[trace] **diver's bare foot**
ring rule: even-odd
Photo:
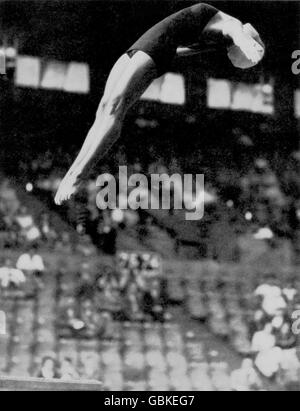
[[[71,174],[67,174],[62,181],[55,197],[55,204],[60,206],[61,205],[65,202],[70,200],[74,195],[76,195],[80,188],[81,182],[80,178],[78,176]]]

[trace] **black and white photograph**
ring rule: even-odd
[[[0,391],[98,391],[100,407],[140,408],[155,407],[201,407],[201,392],[300,392],[300,0],[0,0]]]

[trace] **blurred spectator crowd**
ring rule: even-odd
[[[107,266],[100,267],[97,275],[92,274],[88,263],[83,264],[77,278],[75,290],[71,285],[70,290],[60,277],[57,289],[57,304],[58,308],[57,317],[57,324],[60,336],[64,338],[85,338],[89,339],[98,338],[112,339],[114,335],[113,321],[155,321],[164,322],[168,317],[166,310],[166,301],[164,297],[163,286],[161,274],[161,266],[158,256],[147,254],[135,254],[119,253],[119,265],[115,268]]]
[[[3,257],[0,266],[0,297],[4,299],[13,297],[34,298],[45,288],[45,278],[50,272],[42,252],[53,253],[63,252],[71,256],[78,253],[84,261],[76,274],[61,270],[56,276],[55,301],[55,332],[60,340],[89,340],[114,341],[117,335],[116,324],[167,324],[171,317],[166,308],[171,304],[183,306],[191,318],[206,323],[212,333],[230,346],[245,359],[242,366],[230,376],[224,364],[214,370],[218,380],[237,391],[243,390],[262,389],[264,380],[282,387],[298,389],[300,366],[297,349],[297,337],[292,331],[292,314],[300,308],[299,285],[296,276],[288,279],[283,275],[256,277],[251,272],[246,275],[213,275],[214,269],[208,271],[207,275],[189,276],[190,272],[182,272],[182,276],[165,283],[162,278],[161,261],[157,254],[130,252],[118,253],[115,266],[101,265],[94,273],[88,260],[97,254],[91,242],[91,236],[106,254],[116,255],[116,232],[128,226],[136,230],[142,243],[154,221],[141,213],[129,210],[99,211],[96,204],[96,173],[73,204],[64,206],[63,212],[75,225],[79,236],[74,243],[69,230],[54,222],[50,211],[36,214],[33,207],[22,205],[17,192],[5,178],[0,178],[0,249],[18,252],[16,263],[11,258]],[[207,212],[202,224],[220,225],[220,221],[226,220],[239,236],[249,232],[255,240],[266,240],[272,247],[277,238],[289,239],[300,252],[300,218],[299,155],[295,153],[287,159],[258,157],[249,162],[244,169],[219,163],[214,167],[191,160],[195,173],[204,172],[206,178],[205,197]],[[73,158],[59,149],[54,155],[50,151],[19,167],[23,171],[22,183],[28,193],[48,196],[51,202],[65,171]],[[116,165],[128,164],[128,173],[161,174],[185,173],[185,165],[174,157],[171,163],[159,156],[147,163],[139,158],[129,161],[121,148],[113,164],[102,165],[98,172],[117,174]],[[81,373],[68,356],[59,360],[50,356],[44,357],[38,376],[49,378],[78,379],[82,375],[92,378],[100,374],[93,365],[94,358],[91,353],[82,363],[87,369]],[[205,380],[209,372],[203,369],[197,376]],[[168,212],[173,217],[174,209]],[[141,370],[143,361],[139,357]]]
[[[300,213],[299,209],[300,193],[299,181],[300,167],[300,154],[296,153],[286,155],[274,153],[270,156],[254,154],[248,156],[241,151],[241,156],[231,157],[224,153],[223,158],[217,150],[212,150],[206,155],[197,150],[187,159],[174,152],[162,156],[158,150],[150,146],[144,156],[134,157],[123,146],[119,146],[111,159],[101,163],[74,202],[64,206],[64,214],[74,225],[79,233],[89,233],[93,239],[95,244],[111,255],[115,253],[117,232],[125,227],[134,228],[137,232],[144,227],[145,215],[137,211],[127,210],[101,211],[97,208],[96,197],[99,190],[96,186],[97,176],[104,173],[112,174],[118,180],[118,166],[127,165],[129,176],[135,173],[141,173],[149,177],[154,173],[171,175],[175,173],[182,174],[186,172],[205,175],[205,195],[206,209],[202,224],[208,232],[213,231],[215,226],[223,220],[228,221],[237,236],[250,232],[257,240],[266,240],[274,244],[278,238],[290,241],[297,253],[299,246]],[[30,191],[44,193],[51,203],[60,182],[76,154],[76,148],[70,147],[67,154],[61,147],[54,152],[48,151],[21,166],[25,183]],[[241,129],[233,130],[234,138],[244,142],[245,148],[251,140]],[[54,235],[46,218],[44,229],[49,237]],[[127,204],[127,198],[119,198],[119,204]],[[29,234],[34,236],[38,234],[32,230]],[[170,215],[176,214],[175,210],[170,210]],[[176,222],[173,228],[176,232]],[[200,230],[199,226],[194,229]]]
[[[41,212],[34,212],[30,207],[34,208],[34,204],[24,205],[20,199],[17,191],[14,187],[14,184],[9,182],[8,178],[0,178],[0,247],[3,249],[24,249],[28,250],[32,247],[41,247],[45,246],[49,249],[71,248],[70,234],[62,228],[58,229],[58,226],[53,224],[51,214],[46,212],[46,208]]]
[[[299,390],[300,365],[298,347],[298,336],[293,325],[294,313],[299,311],[300,297],[299,293],[300,285],[296,276],[282,276],[270,274],[255,277],[250,269],[239,280],[237,269],[232,268],[233,272],[229,275],[231,268],[221,268],[222,273],[213,276],[214,264],[210,276],[194,280],[186,278],[183,289],[180,283],[173,282],[169,294],[171,299],[185,304],[191,317],[206,323],[213,334],[227,342],[241,355],[246,359],[243,366],[249,367],[251,363],[259,377],[289,389]]]

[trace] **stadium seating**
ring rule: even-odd
[[[240,366],[241,358],[238,354],[248,355],[250,348],[250,318],[254,314],[250,296],[257,284],[257,273],[239,276],[239,267],[222,267],[212,262],[187,262],[181,263],[165,262],[167,279],[167,291],[169,299],[168,317],[166,322],[133,321],[113,321],[108,317],[108,327],[105,334],[99,338],[99,334],[84,335],[60,334],[61,330],[56,320],[62,303],[80,307],[80,302],[73,299],[78,279],[75,269],[78,258],[69,255],[70,266],[65,275],[59,274],[57,263],[51,266],[51,254],[44,257],[51,267],[44,280],[44,287],[38,290],[32,299],[19,299],[6,297],[0,301],[0,309],[7,313],[8,335],[0,337],[0,364],[2,374],[19,377],[36,376],[42,361],[47,355],[55,356],[59,361],[69,357],[83,379],[102,381],[104,389],[136,390],[140,389],[159,390],[185,389],[208,390],[224,390],[230,388],[230,380],[231,372]],[[96,258],[91,264],[94,271],[99,263]]]

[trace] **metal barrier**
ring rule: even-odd
[[[50,380],[39,378],[20,378],[8,377],[0,376],[0,391],[102,391],[102,385],[100,382],[92,381],[76,381],[54,380]]]

